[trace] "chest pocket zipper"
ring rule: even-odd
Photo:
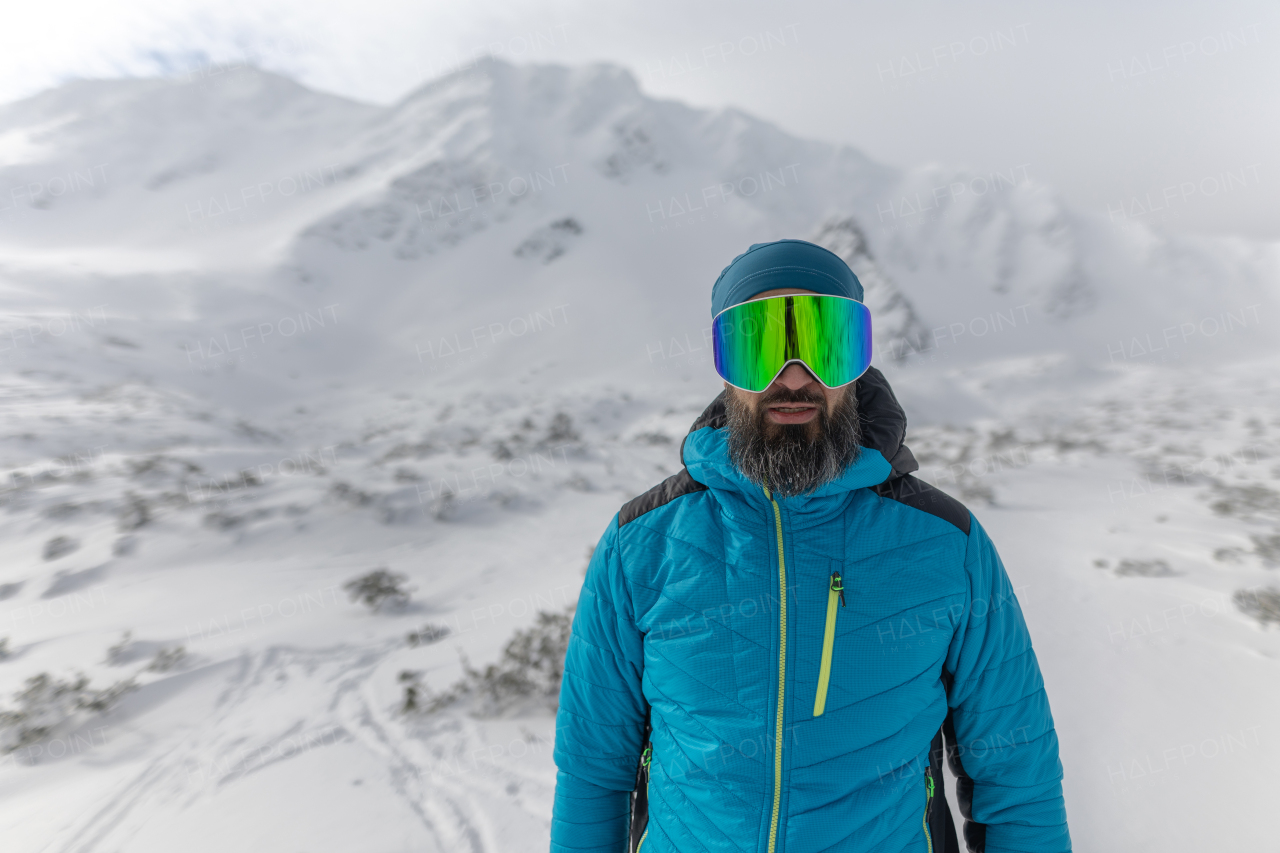
[[[840,607],[845,606],[844,589],[840,572],[832,572],[829,585],[826,618],[818,684],[813,713],[814,717],[821,716],[824,712],[829,683],[837,617],[837,600]]]

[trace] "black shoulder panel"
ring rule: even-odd
[[[624,504],[619,513],[619,526],[629,523],[645,513],[664,505],[683,495],[706,490],[707,486],[694,480],[687,470],[682,468],[680,472],[666,479],[646,492]]]
[[[964,505],[935,487],[909,474],[891,479],[873,488],[877,494],[931,514],[951,523],[968,536],[970,529],[970,513]]]

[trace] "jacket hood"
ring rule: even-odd
[[[841,476],[821,486],[811,494],[777,499],[789,512],[796,526],[808,526],[822,522],[841,510],[854,490],[878,485],[918,470],[919,465],[903,441],[906,429],[906,415],[882,373],[872,366],[856,383],[855,388],[863,433],[862,452]],[[693,423],[681,446],[681,460],[693,479],[711,489],[727,515],[763,524],[760,507],[768,504],[761,487],[747,479],[729,460],[728,451],[724,391],[714,399]]]

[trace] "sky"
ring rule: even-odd
[[[287,74],[314,88],[369,102],[391,103],[435,76],[489,54],[520,62],[613,62],[631,69],[648,93],[705,107],[738,107],[804,137],[853,145],[881,162],[904,168],[933,163],[1006,174],[1012,169],[1058,189],[1071,205],[1116,219],[1138,219],[1178,232],[1280,239],[1280,4],[1260,1],[1099,3],[955,2],[724,2],[540,0],[479,0],[465,4],[418,0],[97,0],[45,0],[9,8],[0,38],[0,102],[13,101],[72,78],[212,72],[221,64],[250,62]]]

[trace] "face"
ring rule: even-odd
[[[859,455],[861,436],[854,383],[829,390],[801,363],[792,363],[763,392],[753,393],[725,384],[727,394],[726,405],[730,458],[751,481],[765,483],[781,496],[804,494],[839,476]],[[811,293],[800,289],[775,289],[761,294],[755,298]]]

